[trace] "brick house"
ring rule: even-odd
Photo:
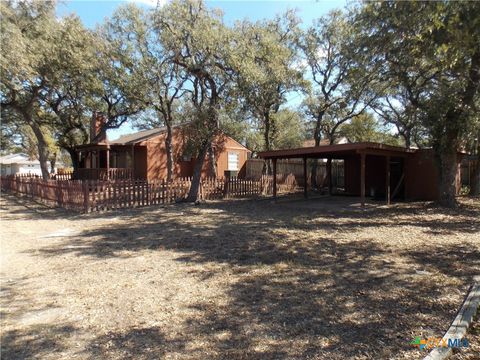
[[[92,121],[91,134],[91,139],[96,139],[93,143],[77,146],[77,151],[79,166],[74,172],[74,179],[119,179],[130,178],[147,180],[167,178],[167,153],[165,143],[167,132],[164,127],[141,131],[123,136],[113,141],[108,141],[105,133],[101,133],[102,125],[97,121]],[[231,137],[223,134],[216,137],[213,146],[214,156],[216,164],[216,177],[223,177],[227,171],[241,176],[245,171],[245,163],[251,151]],[[189,150],[189,137],[184,125],[177,125],[172,128],[172,137],[174,168],[174,177],[187,177],[192,176],[196,158]],[[208,176],[209,161],[206,157],[202,172],[202,176]]]

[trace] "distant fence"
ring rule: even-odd
[[[464,186],[469,186],[474,182],[473,178],[475,173],[476,166],[480,166],[480,163],[477,157],[478,156],[468,156],[462,160],[460,167],[461,181],[461,185]]]
[[[190,189],[192,178],[178,178],[172,181],[160,180],[147,181],[143,180],[46,180],[39,178],[31,177],[1,176],[1,190],[23,194],[46,202],[53,205],[82,212],[86,212],[137,207],[152,205],[172,203],[184,199],[187,195]],[[199,198],[206,200],[264,196],[273,194],[273,176],[263,176],[258,180],[249,180],[237,178],[206,178],[201,180],[199,191]],[[297,181],[293,175],[277,175],[277,190],[278,194],[298,191]]]
[[[51,176],[51,179],[56,180],[66,181],[67,180],[73,180],[73,172],[65,172],[63,173],[58,173]]]
[[[277,172],[280,174],[292,174],[297,180],[297,182],[303,186],[304,182],[303,165],[303,159],[282,159],[277,161]],[[248,159],[245,168],[245,179],[260,179],[263,173],[263,169],[265,162],[263,159]],[[344,187],[344,160],[332,160],[332,183],[334,187]],[[323,184],[326,176],[326,163],[317,159],[317,170],[316,183],[320,186]],[[311,185],[311,167],[315,159],[309,159],[307,165],[307,183]]]
[[[49,174],[49,178],[52,180],[73,180],[73,171],[63,171],[63,172],[55,174]],[[42,178],[42,175],[29,173],[19,173],[10,176],[14,176],[18,178]]]

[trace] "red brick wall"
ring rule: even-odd
[[[145,141],[140,145],[145,145],[147,150],[146,173],[148,179],[154,179],[165,178],[167,175],[167,159],[165,145],[165,138],[166,134],[161,134]],[[228,169],[228,152],[237,152],[239,155],[239,162],[240,174],[245,171],[245,163],[248,157],[249,151],[243,147],[231,138],[224,136],[219,136],[215,142],[214,150],[217,167],[217,176],[224,176],[224,171]],[[185,161],[184,156],[184,150],[187,140],[181,129],[178,128],[173,130],[173,139],[174,177],[183,177],[192,176],[195,162],[195,159]],[[202,171],[202,176],[208,176],[208,157],[205,161]]]

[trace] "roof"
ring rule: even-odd
[[[416,152],[416,149],[409,149],[377,143],[369,142],[363,142],[359,143],[338,144],[330,145],[326,145],[289,149],[278,150],[259,152],[258,155],[261,158],[279,159],[284,158],[299,158],[303,157],[318,158],[325,157],[340,158],[353,155],[362,152],[374,152],[380,154],[386,154],[388,153],[394,156],[404,156],[407,154]]]
[[[152,129],[145,130],[130,134],[124,135],[119,138],[115,140],[109,141],[110,144],[119,145],[125,145],[136,144],[143,141],[161,134],[167,131],[167,127],[160,127]]]
[[[27,155],[20,153],[16,154],[11,154],[0,157],[0,164],[6,165],[13,164],[34,165],[39,165],[39,161],[37,160],[30,160],[30,159]]]
[[[102,143],[89,144],[79,145],[75,148],[80,149],[109,149],[111,145],[135,145],[149,139],[157,136],[167,131],[167,127],[160,127],[152,129],[139,131],[131,134],[124,135],[114,140],[109,141]],[[238,146],[244,148],[249,151],[246,147],[234,139],[230,137]],[[185,123],[172,126],[173,129],[179,127],[187,125]]]

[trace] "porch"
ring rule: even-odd
[[[74,171],[73,178],[79,180],[114,180],[133,179],[134,172],[132,168],[79,168]]]
[[[78,161],[78,168],[74,170],[73,179],[80,180],[99,180],[146,179],[146,146],[98,144],[89,144],[77,147]]]

